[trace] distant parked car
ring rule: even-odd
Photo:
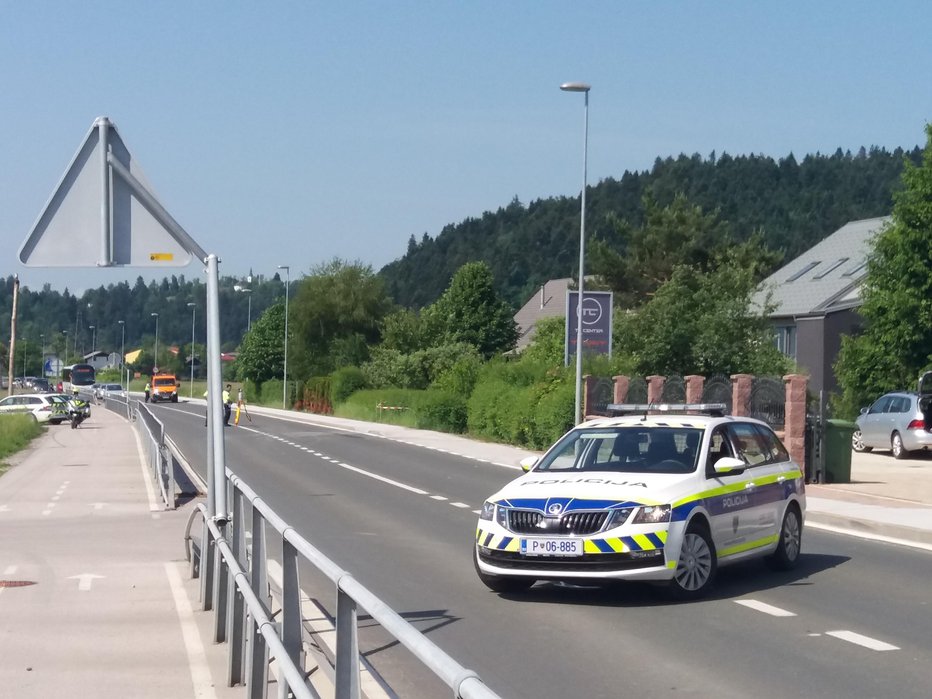
[[[0,400],[0,413],[4,414],[11,413],[21,413],[30,414],[37,422],[57,424],[68,419],[67,407],[67,401],[62,401],[60,396],[53,394],[49,395],[41,394],[20,394],[8,397]]]
[[[53,391],[48,380],[43,378],[36,378],[32,380],[31,387],[34,392],[39,393],[49,393]]]
[[[920,380],[917,392],[899,391],[884,394],[867,408],[863,408],[856,421],[857,427],[852,436],[852,449],[857,452],[868,452],[874,449],[890,449],[896,459],[906,458],[914,451],[932,449],[932,372],[926,372]]]

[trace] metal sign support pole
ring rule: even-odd
[[[229,512],[226,501],[225,454],[223,426],[222,385],[220,347],[219,298],[219,281],[218,260],[216,255],[210,254],[206,259],[208,277],[207,292],[207,344],[208,366],[208,413],[211,430],[212,462],[208,465],[213,475],[213,493],[208,492],[208,499],[214,506],[213,514],[221,525],[227,521]]]

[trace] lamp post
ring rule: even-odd
[[[189,397],[193,398],[194,365],[195,352],[194,348],[195,338],[195,327],[196,305],[193,301],[186,304],[192,311],[192,332],[190,364],[191,364],[190,377],[190,388]]]
[[[124,377],[126,373],[125,364],[125,324],[124,320],[119,320],[117,321],[121,328],[121,353],[120,357],[121,377],[121,389],[128,391],[128,380],[125,388],[123,387]]]
[[[241,293],[246,293],[248,296],[247,331],[247,334],[251,329],[251,295],[252,289],[248,287],[244,287],[239,285],[234,285],[234,291]],[[251,280],[251,277],[248,278]]]
[[[92,331],[92,353],[95,353],[96,349],[96,325],[91,325],[87,327]]]
[[[68,338],[67,339],[68,330],[63,330],[62,333],[64,337],[64,342],[63,355],[62,360],[59,367],[64,366],[64,365],[67,360]],[[61,371],[59,371],[59,378],[61,378]]]
[[[28,345],[26,338],[19,338],[23,346],[23,371],[22,376],[25,382],[27,361]]]
[[[286,291],[285,310],[284,345],[283,393],[283,402],[282,407],[286,410],[287,390],[287,376],[288,340],[288,308],[290,284],[290,266],[286,265],[279,265],[277,269],[283,269],[286,273],[286,278],[285,287]]]
[[[583,316],[585,241],[585,219],[586,197],[587,163],[589,94],[591,87],[588,83],[571,82],[560,85],[560,89],[569,92],[582,92],[584,96],[584,132],[583,155],[583,180],[581,197],[578,294],[577,303],[576,365],[574,424],[581,423],[583,342],[582,336]]]
[[[153,370],[157,370],[158,364],[158,344],[159,336],[158,325],[159,313],[153,311],[150,316],[155,317],[156,321],[155,328],[155,346],[154,363]]]
[[[40,334],[40,373],[42,378],[46,378],[45,367],[45,355],[44,334]]]

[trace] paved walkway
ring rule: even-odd
[[[197,612],[198,583],[190,579],[184,559],[183,533],[192,504],[175,511],[164,511],[151,492],[149,475],[143,470],[134,430],[125,420],[102,407],[94,407],[91,419],[73,431],[68,425],[52,426],[31,447],[7,462],[15,464],[0,481],[0,696],[22,699],[65,695],[98,699],[189,697],[208,699],[243,696],[242,690],[225,687],[225,646],[210,644],[210,613]]]
[[[15,464],[0,481],[0,695],[28,699],[62,694],[97,699],[187,697],[218,699],[242,696],[242,688],[226,688],[226,645],[211,643],[212,613],[199,612],[197,581],[190,580],[184,558],[183,533],[193,502],[175,511],[163,511],[151,488],[133,428],[122,417],[96,406],[91,419],[76,430],[54,425],[29,448],[10,461]],[[886,538],[932,549],[932,457],[898,462],[887,454],[854,455],[851,484],[808,486],[808,521],[811,526],[835,528],[858,535]],[[529,451],[441,433],[292,413],[291,419],[337,427],[514,467]],[[249,410],[256,416],[276,411],[256,407]]]

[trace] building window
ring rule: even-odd
[[[791,282],[795,281],[800,278],[820,264],[820,261],[812,261],[807,264],[799,271],[795,273],[787,279],[787,282]]]
[[[783,354],[792,359],[796,360],[796,336],[797,330],[795,326],[777,326],[775,329],[774,340],[777,347]]]
[[[843,264],[848,261],[849,257],[844,257],[837,260],[831,264],[824,270],[818,274],[814,276],[814,279],[821,279],[825,277]]]
[[[857,274],[867,266],[867,260],[864,260],[851,269],[844,272],[842,276],[847,277],[851,277]]]

